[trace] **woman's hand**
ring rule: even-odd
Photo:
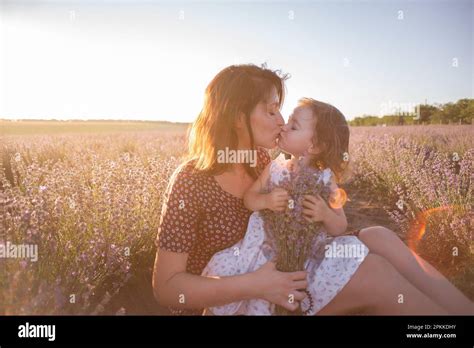
[[[276,212],[280,212],[285,210],[288,204],[289,196],[288,192],[282,188],[278,188],[273,189],[270,193],[266,194],[265,199],[265,206],[266,208]]]
[[[305,218],[308,222],[325,222],[329,214],[330,208],[322,198],[318,195],[314,196],[310,195],[305,195],[302,205],[303,205],[303,214]]]
[[[304,289],[309,285],[306,279],[307,275],[307,271],[289,272],[281,272],[277,270],[274,262],[269,261],[256,271],[252,273],[253,279],[252,281],[255,287],[257,297],[263,299],[292,311],[296,310],[299,306],[299,301],[302,301],[306,297],[306,293],[300,290]]]

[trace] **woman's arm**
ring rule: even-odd
[[[186,265],[189,254],[172,252],[158,249],[156,256],[153,279],[153,286],[155,297],[162,305],[180,308],[202,308],[219,305],[245,299],[256,298],[255,288],[251,286],[251,273],[241,276],[234,276],[220,279],[191,274],[186,272]]]
[[[289,196],[287,191],[281,188],[275,188],[269,193],[262,193],[264,187],[270,176],[270,163],[264,169],[261,174],[244,195],[244,204],[249,210],[256,211],[264,209],[270,209],[274,211],[282,211],[287,207]]]
[[[161,305],[179,308],[201,308],[212,307],[247,299],[261,298],[284,307],[290,310],[294,310],[299,306],[296,301],[289,301],[289,295],[293,294],[295,300],[300,301],[305,297],[304,293],[297,290],[307,288],[306,271],[288,273],[277,271],[274,263],[269,262],[256,271],[247,274],[218,278],[214,278],[191,274],[186,272],[187,253],[179,253],[158,249],[156,256],[153,275],[153,289],[155,297]]]

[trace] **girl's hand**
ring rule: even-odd
[[[328,214],[330,209],[324,200],[318,195],[314,196],[310,195],[305,195],[302,205],[303,205],[303,214],[305,218],[308,222],[322,222],[326,221]]]
[[[277,270],[274,262],[269,261],[257,270],[250,274],[254,277],[253,282],[256,288],[256,292],[257,297],[263,299],[292,311],[296,310],[301,305],[298,303],[306,297],[306,293],[300,290],[304,289],[309,285],[306,279],[307,275],[307,271],[289,272],[281,272]]]
[[[265,206],[266,208],[276,212],[280,212],[285,210],[288,204],[289,196],[287,191],[281,188],[275,188],[269,193],[265,196]]]

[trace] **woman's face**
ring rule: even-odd
[[[277,139],[284,124],[284,120],[279,110],[279,97],[276,88],[273,88],[269,98],[266,102],[261,102],[255,107],[250,116],[250,122],[254,138],[255,145],[270,149],[275,148],[277,144]]]

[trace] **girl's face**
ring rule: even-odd
[[[309,150],[312,154],[316,150],[313,144],[313,138],[316,119],[313,115],[311,109],[300,105],[299,107],[295,108],[287,123],[283,128],[278,141],[278,145],[280,149],[296,157],[306,155]]]
[[[270,98],[266,101],[260,103],[255,107],[250,116],[250,123],[254,138],[255,145],[270,149],[276,148],[277,143],[277,139],[281,131],[281,129],[284,124],[284,120],[279,110],[279,97],[276,88],[273,88]]]

